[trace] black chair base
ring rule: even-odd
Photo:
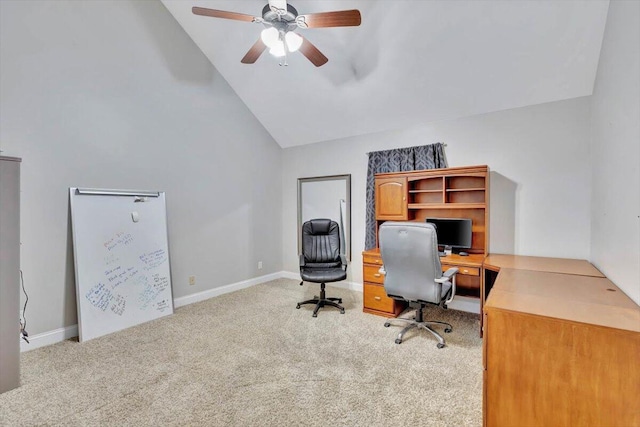
[[[320,308],[328,305],[339,309],[341,314],[345,313],[344,308],[338,303],[342,303],[342,298],[335,298],[331,297],[327,298],[325,292],[325,283],[321,283],[321,288],[320,297],[316,296],[312,299],[297,303],[296,309],[300,309],[301,305],[310,304],[314,304],[316,305],[313,312],[313,317],[317,317],[317,314]]]
[[[422,305],[416,310],[416,315],[412,318],[389,318],[383,326],[388,327],[392,324],[389,322],[396,320],[406,322],[409,324],[400,331],[395,341],[396,344],[402,344],[404,334],[412,328],[416,328],[425,330],[431,333],[438,341],[437,348],[442,348],[446,345],[445,341],[441,335],[428,325],[438,325],[445,326],[444,332],[448,333],[452,332],[452,325],[445,322],[437,321],[423,320],[423,312],[426,306]]]

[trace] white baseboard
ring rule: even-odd
[[[78,336],[78,324],[34,335],[28,337],[29,344],[22,340],[20,342],[20,351],[23,352],[32,350],[67,340]]]
[[[281,278],[300,280],[300,274],[286,271],[282,271],[266,275],[208,290],[185,296],[174,299],[174,307],[176,308],[202,301],[225,294]],[[30,344],[21,340],[20,347],[20,352],[28,351],[67,340],[78,336],[78,324],[34,335],[29,337]],[[480,304],[478,299],[463,297],[456,297],[448,307],[452,309],[480,314]],[[359,292],[363,292],[363,285],[359,283],[344,281],[326,284],[326,285]]]
[[[176,298],[174,300],[174,307],[176,308],[206,300],[210,298],[250,287],[259,284],[278,279],[284,277],[282,272],[279,272],[258,277],[247,280],[200,292],[182,297]]]

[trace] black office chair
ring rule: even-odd
[[[383,264],[381,271],[385,274],[384,289],[389,297],[409,302],[410,306],[417,309],[414,318],[391,318],[383,325],[388,328],[392,321],[398,320],[409,324],[400,331],[395,342],[400,345],[405,333],[412,328],[424,329],[435,336],[438,341],[437,348],[445,347],[445,342],[441,335],[428,325],[440,325],[445,327],[444,332],[448,333],[452,331],[452,326],[448,323],[424,319],[424,310],[429,305],[442,305],[445,309],[455,296],[456,286],[455,278],[458,268],[450,268],[443,275],[439,256],[436,232],[433,224],[421,222],[385,222],[380,226],[379,233],[380,250]]]
[[[306,281],[321,284],[320,297],[316,296],[312,299],[297,303],[296,309],[305,304],[316,304],[312,317],[317,317],[317,313],[321,307],[328,305],[338,308],[343,315],[345,309],[338,303],[342,303],[342,298],[327,298],[325,292],[325,283],[341,281],[347,278],[346,269],[347,265],[346,258],[340,251],[340,244],[339,227],[337,223],[329,219],[313,219],[304,223],[302,229],[302,252],[299,259],[301,279],[300,286]]]

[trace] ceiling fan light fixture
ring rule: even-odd
[[[281,57],[285,56],[285,53],[284,44],[280,42],[275,44],[270,48],[269,53],[274,56],[277,57]]]
[[[280,39],[279,31],[273,27],[265,29],[261,32],[261,38],[263,42],[267,47],[272,48],[277,44],[281,44]]]
[[[292,31],[290,31],[285,34],[285,41],[287,45],[289,52],[294,52],[298,50],[301,46],[303,42],[303,38],[299,35]]]

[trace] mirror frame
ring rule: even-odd
[[[351,235],[352,237],[351,228],[351,174],[344,174],[340,175],[336,175],[312,177],[298,178],[297,189],[297,203],[298,213],[297,218],[298,226],[297,230],[298,240],[298,254],[300,254],[302,250],[302,235],[301,231],[302,227],[302,184],[309,182],[334,181],[344,180],[345,184],[346,204],[346,216],[345,220],[347,225],[347,231],[345,231],[345,246],[344,250],[347,260],[351,262]]]

